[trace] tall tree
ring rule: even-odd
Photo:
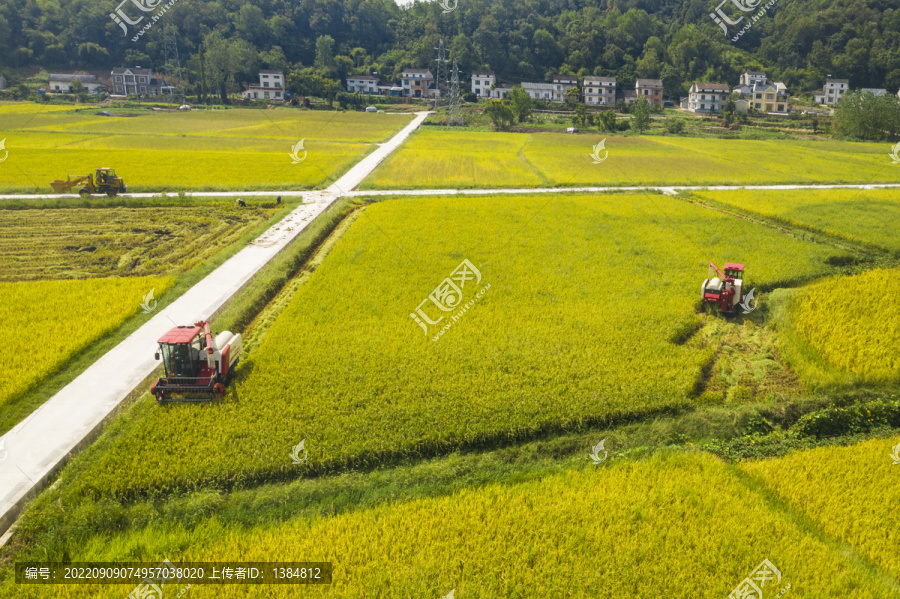
[[[634,105],[632,115],[632,121],[631,123],[632,129],[640,133],[646,131],[650,125],[650,106],[648,101],[642,96]]]

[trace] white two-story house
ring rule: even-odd
[[[246,90],[242,92],[243,99],[263,99],[284,100],[284,93],[285,81],[283,72],[274,70],[259,70],[259,85],[249,85]]]
[[[373,95],[377,95],[380,93],[379,86],[379,77],[375,75],[347,75],[347,91],[350,93],[359,93]]]

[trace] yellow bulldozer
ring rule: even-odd
[[[56,193],[66,193],[81,185],[83,187],[77,192],[83,197],[99,193],[104,193],[110,197],[115,197],[119,192],[123,193],[128,190],[122,178],[116,176],[115,171],[110,168],[97,168],[96,175],[74,176],[69,174],[66,180],[55,180],[50,183]]]

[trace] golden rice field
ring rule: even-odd
[[[782,458],[742,464],[744,470],[758,477],[780,497],[813,521],[815,526],[831,537],[852,546],[878,568],[900,578],[900,530],[897,525],[897,507],[900,503],[900,487],[897,483],[899,465],[894,465],[891,456],[893,446],[900,446],[900,435],[889,439],[874,439],[849,447],[824,447],[792,454]]]
[[[250,205],[240,210],[229,202],[225,205],[218,204],[179,207],[153,206],[144,208],[34,209],[0,210],[0,281],[7,281],[165,274],[175,271],[184,272],[201,263],[240,239],[248,230],[263,223],[275,213],[275,209],[256,208]]]
[[[65,364],[76,354],[104,335],[114,330],[129,317],[139,311],[142,298],[153,289],[157,299],[175,282],[172,277],[132,277],[83,280],[12,282],[0,282],[0,339],[4,340],[0,347],[0,408],[13,397],[25,392],[39,381]]]
[[[592,185],[685,185],[821,183],[900,183],[900,170],[893,167],[887,154],[889,146],[875,143],[735,140],[657,136],[627,137],[596,133],[589,134],[452,132],[421,130],[415,133],[361,185],[361,189],[491,188]],[[603,139],[608,153],[602,163],[596,164],[591,156],[592,147]]]
[[[768,285],[829,272],[825,262],[834,250],[785,236],[764,227],[660,195],[621,195],[601,196],[422,198],[387,201],[368,206],[275,322],[260,347],[242,364],[232,397],[219,405],[146,409],[132,423],[134,430],[99,442],[99,467],[76,482],[85,493],[134,495],[145,490],[272,479],[297,473],[288,456],[292,446],[306,437],[312,470],[348,463],[372,464],[393,455],[420,455],[500,439],[532,436],[541,431],[574,429],[627,415],[686,405],[709,350],[674,344],[669,339],[694,317],[699,287],[710,259],[746,262],[749,285]],[[466,258],[483,275],[477,289],[491,285],[477,304],[440,337],[435,325],[426,334],[409,315]],[[471,280],[464,294],[467,302],[475,295]],[[167,468],[152,466],[163,458]]]
[[[0,167],[0,192],[22,191],[52,193],[48,182],[71,175],[85,175],[100,167],[113,167],[132,192],[230,189],[308,189],[329,184],[409,121],[410,115],[304,111],[293,109],[263,110],[239,109],[172,113],[154,112],[132,117],[97,117],[97,109],[82,111],[53,109],[0,104],[0,116],[9,156]],[[302,138],[306,153],[302,161],[294,165],[289,153]]]
[[[897,308],[896,298],[900,297],[900,269],[873,269],[858,275],[833,277],[784,293],[786,308],[778,324],[783,337],[782,349],[786,358],[811,387],[833,384],[854,385],[861,383],[900,383],[900,312]]]
[[[574,598],[665,597],[692,599],[719,599],[727,596],[766,558],[781,574],[763,585],[766,598],[786,589],[789,597],[879,599],[891,596],[891,585],[853,559],[853,551],[826,542],[746,485],[743,473],[706,454],[658,454],[647,460],[568,471],[520,484],[469,488],[448,496],[419,499],[336,516],[294,520],[272,526],[234,527],[206,517],[191,532],[179,526],[150,526],[140,531],[92,540],[79,548],[74,560],[126,560],[137,552],[177,561],[254,560],[331,561],[334,583],[299,588],[289,585],[194,585],[189,591],[191,597],[334,597],[359,599],[377,597],[447,597],[452,590],[457,599],[500,597],[570,597]],[[858,492],[845,507],[835,496],[815,491],[850,489],[840,478],[852,463],[860,469],[853,480],[863,479],[863,468],[885,469],[869,462],[872,452],[854,452],[852,462],[842,460],[850,450],[834,449],[830,455],[805,454],[757,465],[776,489],[790,484],[791,498],[800,497],[827,508],[820,519],[866,506]],[[119,597],[131,587],[90,585],[14,586],[18,597]],[[887,542],[861,528],[848,542],[866,554],[896,561]],[[872,530],[890,534],[891,521],[877,521],[876,515],[889,513],[887,503],[870,511]],[[821,485],[804,485],[799,476],[812,464],[824,465],[823,471],[808,470]],[[884,482],[885,499],[897,499],[896,487]]]
[[[890,250],[900,251],[900,189],[804,189],[800,190],[751,190],[694,192],[699,198],[729,205],[781,221],[790,225],[824,233],[833,236]]]

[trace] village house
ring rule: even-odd
[[[429,97],[434,86],[434,77],[430,70],[426,69],[404,69],[401,74],[401,86],[403,90],[402,95],[406,97],[425,98]]]
[[[259,85],[249,85],[242,93],[242,98],[247,99],[263,99],[284,100],[284,93],[285,81],[283,72],[275,70],[259,70]]]
[[[491,97],[491,88],[496,82],[495,72],[491,71],[473,71],[471,77],[472,81],[471,86],[472,93],[481,98],[487,98]]]
[[[845,79],[837,79],[827,78],[822,91],[814,93],[814,99],[817,104],[830,105],[832,106],[837,105],[843,95],[849,88],[849,80]]]
[[[881,97],[887,95],[887,90],[882,88],[860,88],[860,92],[864,94],[866,93],[870,93],[876,97]]]
[[[515,86],[505,85],[496,85],[490,92],[490,97],[493,99],[504,99],[513,88]]]
[[[753,88],[758,84],[767,84],[767,77],[765,73],[753,71],[745,71],[740,77],[738,86],[733,89],[733,93],[737,93],[750,97],[753,92]]]
[[[162,92],[162,86],[161,82],[158,78],[154,77],[150,69],[145,69],[138,66],[133,68],[123,67],[114,68],[111,72],[112,93],[116,95],[160,95]]]
[[[585,76],[583,83],[582,94],[583,102],[587,105],[610,106],[615,105],[616,85],[616,77],[607,77]]]
[[[347,75],[347,91],[350,93],[360,93],[372,95],[379,95],[379,77],[375,75],[359,74],[361,75]]]
[[[786,87],[780,91],[776,83],[757,83],[754,87],[751,96],[751,106],[756,110],[768,113],[784,113],[788,112],[789,106],[787,99]]]
[[[646,99],[650,105],[662,106],[663,101],[662,96],[663,90],[663,86],[660,79],[647,79],[637,78],[635,85],[635,92],[638,99],[642,97]]]
[[[536,99],[549,101],[553,100],[554,90],[554,84],[550,83],[538,83],[522,82],[521,86],[532,99]]]
[[[50,74],[48,80],[48,88],[51,93],[71,93],[74,81],[80,81],[87,91],[93,94],[97,94],[101,90],[107,87],[93,75],[71,74]]]
[[[695,82],[691,87],[689,91],[689,106],[688,110],[695,113],[717,113],[721,112],[730,94],[729,87],[727,84],[714,83],[701,83]]]
[[[566,94],[567,90],[578,87],[578,78],[574,76],[554,74],[552,77],[553,92],[552,96],[552,100],[558,102],[564,102],[566,99]]]

